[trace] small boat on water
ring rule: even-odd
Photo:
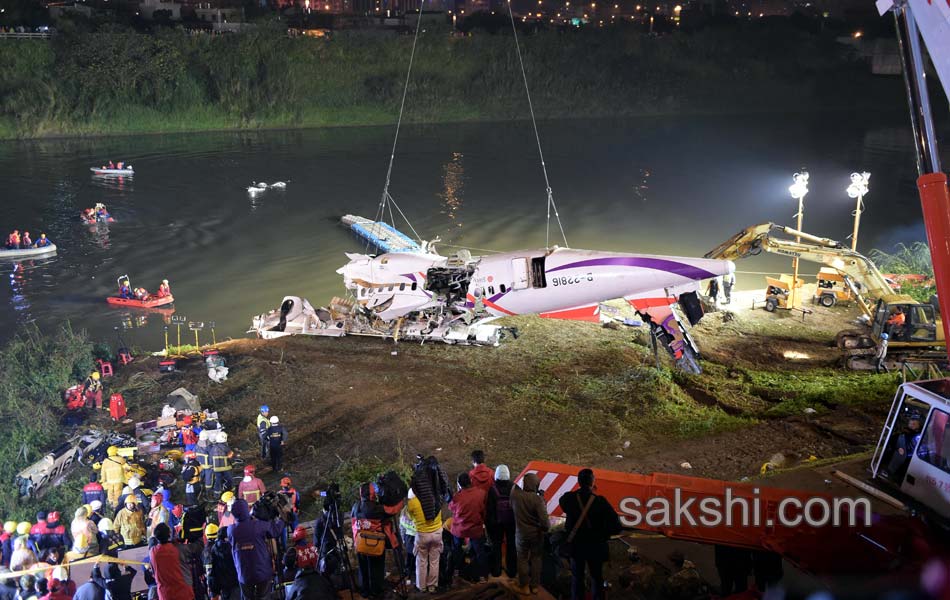
[[[113,168],[105,168],[101,167],[99,168],[91,167],[90,170],[96,175],[128,176],[134,176],[134,171],[131,165],[121,169]]]
[[[174,298],[172,295],[164,296],[150,296],[143,300],[124,298],[117,296],[110,296],[106,298],[107,303],[117,306],[140,308],[154,308],[174,303]]]
[[[55,255],[58,249],[54,243],[47,246],[35,248],[9,249],[0,247],[0,259],[14,259],[16,260],[49,256]]]

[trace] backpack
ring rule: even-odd
[[[511,490],[507,495],[503,495],[495,483],[492,487],[496,497],[496,519],[499,524],[506,525],[514,524],[515,520],[514,511],[511,500]]]
[[[391,470],[377,477],[378,498],[380,503],[387,507],[400,506],[402,502],[406,499],[408,491],[408,487],[399,475],[394,471]]]

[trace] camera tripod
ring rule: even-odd
[[[340,498],[337,485],[333,484],[326,492],[320,492],[325,498],[322,522],[318,521],[315,525],[317,529],[315,533],[318,540],[318,549],[320,556],[319,571],[324,575],[329,576],[339,572],[348,584],[350,598],[353,599],[356,586],[356,579],[350,562],[343,531],[343,523],[339,505]]]

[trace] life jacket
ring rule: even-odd
[[[131,296],[131,290],[129,286],[123,285],[124,286],[120,286],[119,290],[120,296],[124,297],[128,297]]]
[[[191,428],[185,428],[181,430],[182,444],[185,446],[192,446],[198,443],[198,437]]]
[[[32,241],[30,237],[26,236],[24,236],[21,241],[20,245],[23,247],[29,247],[32,245]]]
[[[161,284],[158,290],[158,295],[163,297],[167,296],[171,294],[169,286],[163,283],[164,284]]]
[[[294,487],[286,489],[281,488],[277,493],[285,495],[290,498],[291,505],[294,512],[298,511],[299,498],[300,498],[299,494]]]
[[[200,479],[200,475],[202,468],[200,464],[195,460],[189,460],[182,469],[182,479],[187,484],[196,484]]]

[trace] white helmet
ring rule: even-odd
[[[224,432],[220,432],[217,436],[217,443],[227,443],[228,439],[228,435]]]
[[[269,418],[271,424],[278,424],[279,422],[279,420],[277,416],[271,416],[270,419]]]
[[[134,476],[128,480],[128,488],[129,486],[130,490],[134,490],[140,487],[141,486],[141,482],[139,478]]]
[[[201,441],[206,441],[209,439],[209,435],[207,430],[202,430],[199,434],[198,438],[200,442]]]
[[[113,524],[111,519],[107,517],[101,519],[98,523],[98,529],[100,532],[109,533],[113,528]]]

